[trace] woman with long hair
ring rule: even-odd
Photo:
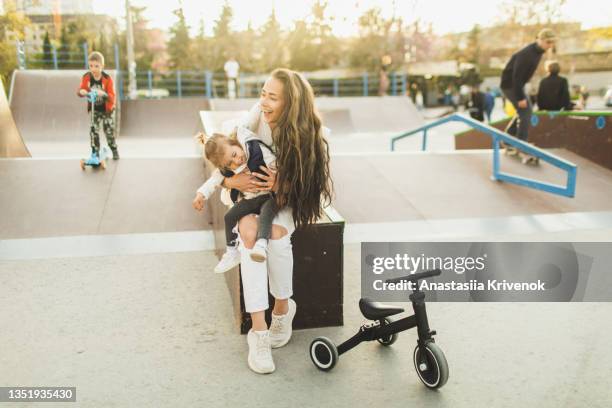
[[[314,106],[314,94],[310,85],[299,73],[286,69],[275,69],[263,86],[258,104],[251,110],[248,126],[273,148],[277,158],[276,170],[263,167],[259,176],[239,175],[224,180],[224,186],[244,191],[274,191],[279,211],[273,222],[271,238],[268,245],[267,261],[255,263],[250,256],[257,234],[257,221],[254,214],[241,219],[237,226],[239,247],[241,258],[241,276],[246,310],[252,317],[252,327],[247,336],[249,348],[248,365],[254,371],[260,373],[272,373],[275,368],[270,349],[284,346],[290,339],[292,332],[292,321],[298,307],[291,298],[292,294],[293,255],[290,238],[296,227],[302,227],[316,222],[322,214],[324,206],[331,202],[332,190],[329,161],[329,147],[324,135],[320,117]],[[269,289],[275,300],[272,313],[272,320],[269,330],[265,318],[265,312],[268,308],[268,280]]]

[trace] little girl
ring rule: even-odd
[[[218,134],[209,137],[201,133],[195,136],[199,143],[203,144],[205,157],[216,167],[209,179],[198,189],[192,206],[199,211],[203,209],[204,201],[210,198],[216,187],[221,185],[225,177],[230,177],[244,171],[249,171],[253,173],[261,172],[260,166],[273,168],[276,158],[269,147],[255,134],[244,127],[238,127],[236,131],[229,136]],[[249,214],[259,214],[257,240],[251,252],[251,258],[257,262],[263,262],[266,258],[267,245],[271,234],[272,222],[278,211],[273,194],[268,191],[263,191],[255,193],[241,193],[237,190],[232,190],[230,194],[234,205],[224,216],[227,250],[214,270],[218,274],[228,271],[240,263],[240,254],[237,248],[237,234],[234,228],[240,219]]]

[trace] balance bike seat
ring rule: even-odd
[[[359,307],[361,312],[364,317],[370,320],[379,320],[384,318],[390,316],[404,312],[404,308],[393,306],[378,302],[371,301],[370,299],[365,298],[361,298],[359,302]]]

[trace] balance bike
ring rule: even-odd
[[[413,353],[413,360],[415,368],[420,379],[427,388],[434,389],[440,388],[447,382],[449,373],[448,364],[442,350],[435,344],[433,336],[437,333],[429,328],[425,304],[425,294],[418,289],[418,280],[440,275],[442,270],[437,269],[414,274],[404,277],[386,280],[387,283],[406,281],[414,282],[415,288],[409,296],[415,314],[399,319],[390,318],[405,311],[402,308],[371,301],[366,298],[360,299],[359,304],[360,310],[364,317],[374,322],[362,325],[356,335],[337,346],[329,339],[325,337],[318,337],[313,340],[310,346],[310,357],[316,367],[323,371],[329,371],[335,366],[340,356],[364,341],[370,341],[377,340],[382,346],[390,346],[396,341],[400,332],[416,327],[418,334],[417,344]]]

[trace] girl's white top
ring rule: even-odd
[[[219,169],[215,169],[209,178],[197,191],[203,195],[208,200],[217,187],[221,186],[224,178]],[[246,143],[250,141],[261,140],[268,145],[265,141],[246,127],[242,126],[238,126],[237,131],[237,139],[245,153],[246,160],[248,163],[249,153]],[[264,161],[268,167],[273,167],[275,163],[276,158],[272,152],[265,146],[261,146]],[[243,197],[246,199],[250,199],[263,194],[269,194],[268,190],[255,193],[245,192]],[[233,172],[237,174],[249,169],[245,163]],[[225,198],[221,201],[226,202]]]

